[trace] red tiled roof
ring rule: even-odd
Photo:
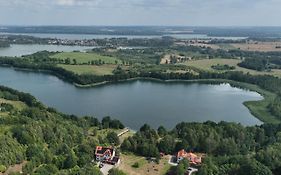
[[[107,153],[110,153],[108,154],[112,155],[114,150],[112,149],[114,148],[108,147],[97,146],[96,148],[95,155],[103,156],[104,155]]]
[[[177,157],[179,158],[182,157],[180,158],[185,158],[189,160],[191,163],[196,164],[200,164],[201,162],[201,157],[200,157],[195,154],[190,152],[188,153],[183,149],[181,150],[177,153]]]
[[[183,149],[181,150],[177,153],[177,157],[186,157],[187,153],[187,152]]]

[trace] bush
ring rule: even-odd
[[[140,166],[138,162],[136,162],[131,166],[134,168],[139,168],[139,166]]]
[[[6,170],[7,169],[6,166],[2,165],[0,165],[0,172],[4,173]]]

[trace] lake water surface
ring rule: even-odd
[[[131,39],[142,38],[146,38],[150,39],[153,38],[157,38],[165,36],[169,36],[180,39],[228,39],[235,40],[244,39],[247,37],[217,37],[209,36],[202,34],[180,34],[160,35],[104,35],[84,34],[62,34],[42,33],[2,33],[2,34],[21,35],[27,35],[42,38],[48,38],[67,39],[73,40],[92,39],[96,39],[115,38],[126,38]]]
[[[0,48],[0,56],[19,56],[17,57],[24,55],[32,54],[37,52],[46,50],[47,51],[54,52],[58,51],[60,52],[62,51],[67,52],[76,51],[74,50],[84,51],[88,49],[95,48],[93,47],[75,46],[56,45],[44,45],[34,44],[26,45],[14,44],[9,47],[5,48]]]
[[[242,103],[251,100],[260,100],[263,98],[257,93],[232,87],[228,84],[223,84],[215,85],[195,83],[186,83],[182,82],[166,83],[143,80],[113,84],[91,88],[81,89],[63,81],[54,76],[45,74],[21,71],[16,71],[12,68],[0,67],[0,84],[25,92],[27,92],[33,95],[48,106],[53,107],[64,113],[81,115],[92,115],[101,118],[108,115],[120,120],[127,126],[138,130],[145,122],[156,128],[161,124],[168,128],[172,128],[178,123],[183,121],[188,122],[202,122],[210,120],[216,122],[225,121],[241,123],[244,125],[257,125],[262,123],[259,120],[252,116],[249,111]]]

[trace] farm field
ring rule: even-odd
[[[57,66],[64,68],[64,69],[75,73],[79,75],[86,74],[103,75],[113,75],[113,70],[118,66],[116,65],[109,65],[107,64],[98,66],[94,65],[70,65],[60,64]]]
[[[75,52],[63,52],[54,55],[50,57],[52,58],[56,58],[61,60],[65,60],[65,59],[69,58],[71,62],[72,65],[73,63],[73,59],[75,59],[77,64],[87,64],[92,61],[101,61],[105,64],[116,64],[122,63],[121,60],[118,59],[113,57],[105,56],[94,53]]]
[[[242,50],[249,51],[260,51],[264,52],[275,51],[281,51],[281,42],[251,42],[249,43],[232,44],[230,45],[232,46],[238,49],[238,48]]]
[[[218,70],[215,70],[211,67],[214,65],[220,64],[221,65],[226,65],[233,66],[237,67],[232,71],[240,71],[254,75],[272,75],[277,77],[281,77],[281,70],[275,69],[271,70],[271,72],[262,72],[248,69],[240,67],[237,64],[241,62],[241,60],[235,59],[204,59],[200,60],[196,60],[188,61],[184,63],[180,63],[187,66],[194,67],[194,68],[203,70],[208,71],[214,71],[218,72]]]

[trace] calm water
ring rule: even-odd
[[[74,46],[53,45],[37,45],[39,44],[31,45],[25,45],[13,44],[15,45],[11,45],[11,47],[5,48],[0,48],[0,56],[19,56],[31,54],[35,53],[39,51],[45,51],[43,50],[50,51],[55,51],[53,52],[59,51],[63,51],[68,52],[76,50],[83,51],[93,48],[93,47]]]
[[[67,39],[73,40],[88,39],[96,39],[115,38],[127,38],[131,39],[136,38],[158,38],[163,36],[155,35],[103,35],[83,34],[53,34],[33,33],[12,33],[10,34],[20,35],[27,35],[42,38],[48,38]],[[200,34],[170,34],[172,35],[167,35],[175,38],[184,39],[229,39],[236,40],[240,39],[244,39],[247,37],[211,37],[206,35]],[[4,34],[8,34],[10,33],[1,33]]]
[[[262,124],[259,120],[253,117],[248,110],[242,103],[249,100],[259,100],[263,98],[257,93],[244,90],[232,87],[228,84],[213,85],[194,83],[163,83],[148,81],[137,81],[107,85],[93,88],[83,89],[74,87],[74,86],[64,82],[53,76],[39,73],[16,71],[10,68],[0,67],[0,84],[14,88],[18,90],[30,93],[47,105],[56,108],[60,111],[70,114],[83,115],[93,115],[99,118],[109,115],[120,120],[127,126],[137,129],[145,123],[148,123],[156,128],[161,125],[171,128],[181,121],[192,122],[201,122],[209,120],[216,121],[227,121],[241,123],[245,125],[251,125]]]

